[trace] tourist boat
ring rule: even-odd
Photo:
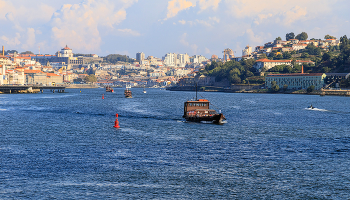
[[[109,86],[106,86],[106,92],[114,92],[113,88]]]
[[[197,90],[196,93],[196,100],[186,101],[184,104],[184,112],[183,119],[184,117],[187,121],[196,122],[207,122],[217,124],[221,124],[225,123],[226,118],[225,117],[222,113],[218,113],[214,110],[209,108],[209,106],[210,102],[208,100],[204,99],[197,99]]]
[[[143,93],[147,93],[144,87],[143,92]]]
[[[130,84],[129,86],[127,85],[125,90],[124,93],[125,97],[128,98],[132,98],[132,93],[130,89],[131,88]]]

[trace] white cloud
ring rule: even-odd
[[[255,44],[262,44],[264,41],[262,38],[256,35],[255,34],[252,29],[248,29],[247,28],[246,33],[248,36],[249,41]]]
[[[199,4],[198,2],[201,11],[211,8],[214,10],[217,10],[218,6],[221,1],[222,0],[199,0]]]
[[[21,38],[21,37],[20,33],[16,33],[14,37],[13,38],[9,38],[5,36],[1,36],[1,38],[5,44],[9,45],[10,46],[15,46],[21,44],[20,40]]]
[[[27,28],[27,32],[26,35],[27,39],[25,44],[22,45],[22,48],[25,49],[29,50],[34,47],[34,46],[36,42],[35,36],[35,32],[34,28]]]
[[[306,16],[307,13],[306,8],[302,8],[298,6],[297,6],[293,8],[289,11],[285,12],[284,17],[285,17],[283,21],[285,25],[286,24],[289,25],[298,20]]]
[[[186,23],[186,21],[185,20],[181,20],[177,22],[180,22],[178,23],[185,25]]]
[[[141,36],[141,34],[139,32],[131,30],[132,29],[118,29],[116,30],[127,35],[136,36]]]
[[[137,1],[133,0],[128,1],[126,0],[115,1],[103,0],[87,0],[79,4],[69,4],[63,5],[61,9],[55,12],[51,21],[52,29],[52,38],[61,46],[68,45],[75,49],[82,50],[98,50],[102,41],[100,34],[99,27],[106,27],[112,29],[121,22],[126,19],[126,13],[125,9]],[[129,29],[118,29],[118,31],[131,34],[135,36],[140,34]]]
[[[207,20],[201,20],[197,19],[194,21],[188,21],[182,20],[178,21],[179,23],[183,25],[187,24],[191,26],[198,24],[200,24],[210,28],[216,23],[220,23],[220,19],[216,17],[209,17],[209,19]]]
[[[175,17],[180,11],[196,6],[191,1],[181,0],[172,0],[168,2],[167,13],[167,17],[163,20],[166,20],[170,18]]]
[[[294,0],[292,5],[289,0],[271,0],[267,3],[266,1],[256,0],[244,1],[246,0],[225,0],[226,5],[227,9],[227,13],[239,19],[246,18],[253,18],[256,25],[260,24],[268,19],[271,19],[281,24],[281,25],[288,26],[297,21],[301,19],[311,19],[329,12],[330,10],[330,5],[332,2],[324,0]]]

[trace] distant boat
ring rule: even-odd
[[[310,109],[314,109],[316,108],[312,106],[312,103],[311,105],[307,107]]]
[[[223,124],[226,119],[224,115],[222,113],[218,113],[214,110],[209,108],[209,106],[210,102],[208,100],[204,99],[197,99],[197,89],[196,91],[196,100],[186,101],[184,104],[184,112],[183,119],[184,117],[187,121],[196,122],[209,122],[217,124]]]
[[[143,93],[147,93],[147,92],[144,87],[143,92]]]
[[[132,98],[132,93],[130,89],[132,87],[129,85],[127,85],[125,90],[124,93],[125,97],[128,98]]]
[[[106,92],[114,92],[113,88],[109,86],[106,86]]]

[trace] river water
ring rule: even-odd
[[[266,94],[199,93],[211,101],[213,109],[221,110],[227,118],[227,124],[221,125],[183,122],[183,102],[195,97],[195,93],[148,89],[146,94],[142,93],[142,89],[132,88],[133,99],[124,99],[122,87],[113,93],[105,93],[104,89],[99,89],[70,89],[65,93],[52,93],[48,91],[37,94],[0,94],[0,199],[196,199],[350,199],[350,191],[350,97],[327,96]],[[115,113],[119,114],[120,129],[114,129]],[[312,110],[305,109],[311,104],[318,109]]]

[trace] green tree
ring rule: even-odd
[[[305,52],[303,54],[302,52],[301,58],[308,58],[309,56],[309,54]]]
[[[307,40],[308,36],[309,35],[305,32],[301,32],[303,33],[298,34],[295,38],[299,40]]]
[[[271,91],[274,92],[278,92],[280,88],[279,87],[276,83],[276,81],[272,81],[271,84]]]
[[[328,34],[326,35],[325,35],[324,39],[335,39],[337,38]]]
[[[80,82],[84,81],[80,78],[76,78],[78,79],[73,79],[73,82]]]
[[[287,91],[288,87],[289,86],[285,84],[283,87],[283,90],[284,92]]]
[[[314,91],[315,90],[315,86],[312,85],[307,88],[307,93],[310,93]]]
[[[321,53],[321,49],[313,45],[313,43],[310,43],[310,45],[309,43],[305,49],[305,53],[306,52],[311,55],[320,55]]]
[[[321,70],[321,72],[326,73],[330,72],[331,70],[331,69],[327,67],[323,67]]]
[[[109,55],[105,57],[104,56],[104,61],[110,63],[115,64],[120,61],[125,62],[130,62],[128,63],[134,62],[134,59],[129,58],[129,56],[117,54],[111,54]]]
[[[324,61],[328,61],[331,57],[330,53],[327,52],[323,54],[322,59]]]
[[[290,53],[286,51],[287,52],[283,52],[283,59],[290,59],[292,57]]]
[[[90,83],[95,82],[97,81],[97,77],[96,79],[95,75],[91,74],[90,75],[85,77],[84,80],[84,81],[88,82],[92,82]]]
[[[289,33],[286,34],[286,39],[287,41],[295,38],[295,36],[293,32]]]
[[[276,40],[282,40],[281,37],[277,37]]]
[[[292,68],[291,66],[285,66],[283,70],[284,73],[291,73],[293,69]]]
[[[8,50],[4,52],[5,54],[5,55],[17,53],[18,55],[18,51],[16,50]],[[1,52],[2,52],[2,51],[1,50]]]
[[[262,53],[264,54],[259,55],[259,59],[266,59],[267,58],[266,54]]]
[[[282,60],[283,59],[283,55],[279,53],[279,54],[276,55],[272,58],[275,60]]]
[[[88,75],[93,74],[95,74],[95,70],[94,72],[93,68],[89,68],[86,72]]]
[[[24,51],[26,52],[22,52],[19,54],[35,54],[33,52],[29,51]]]

